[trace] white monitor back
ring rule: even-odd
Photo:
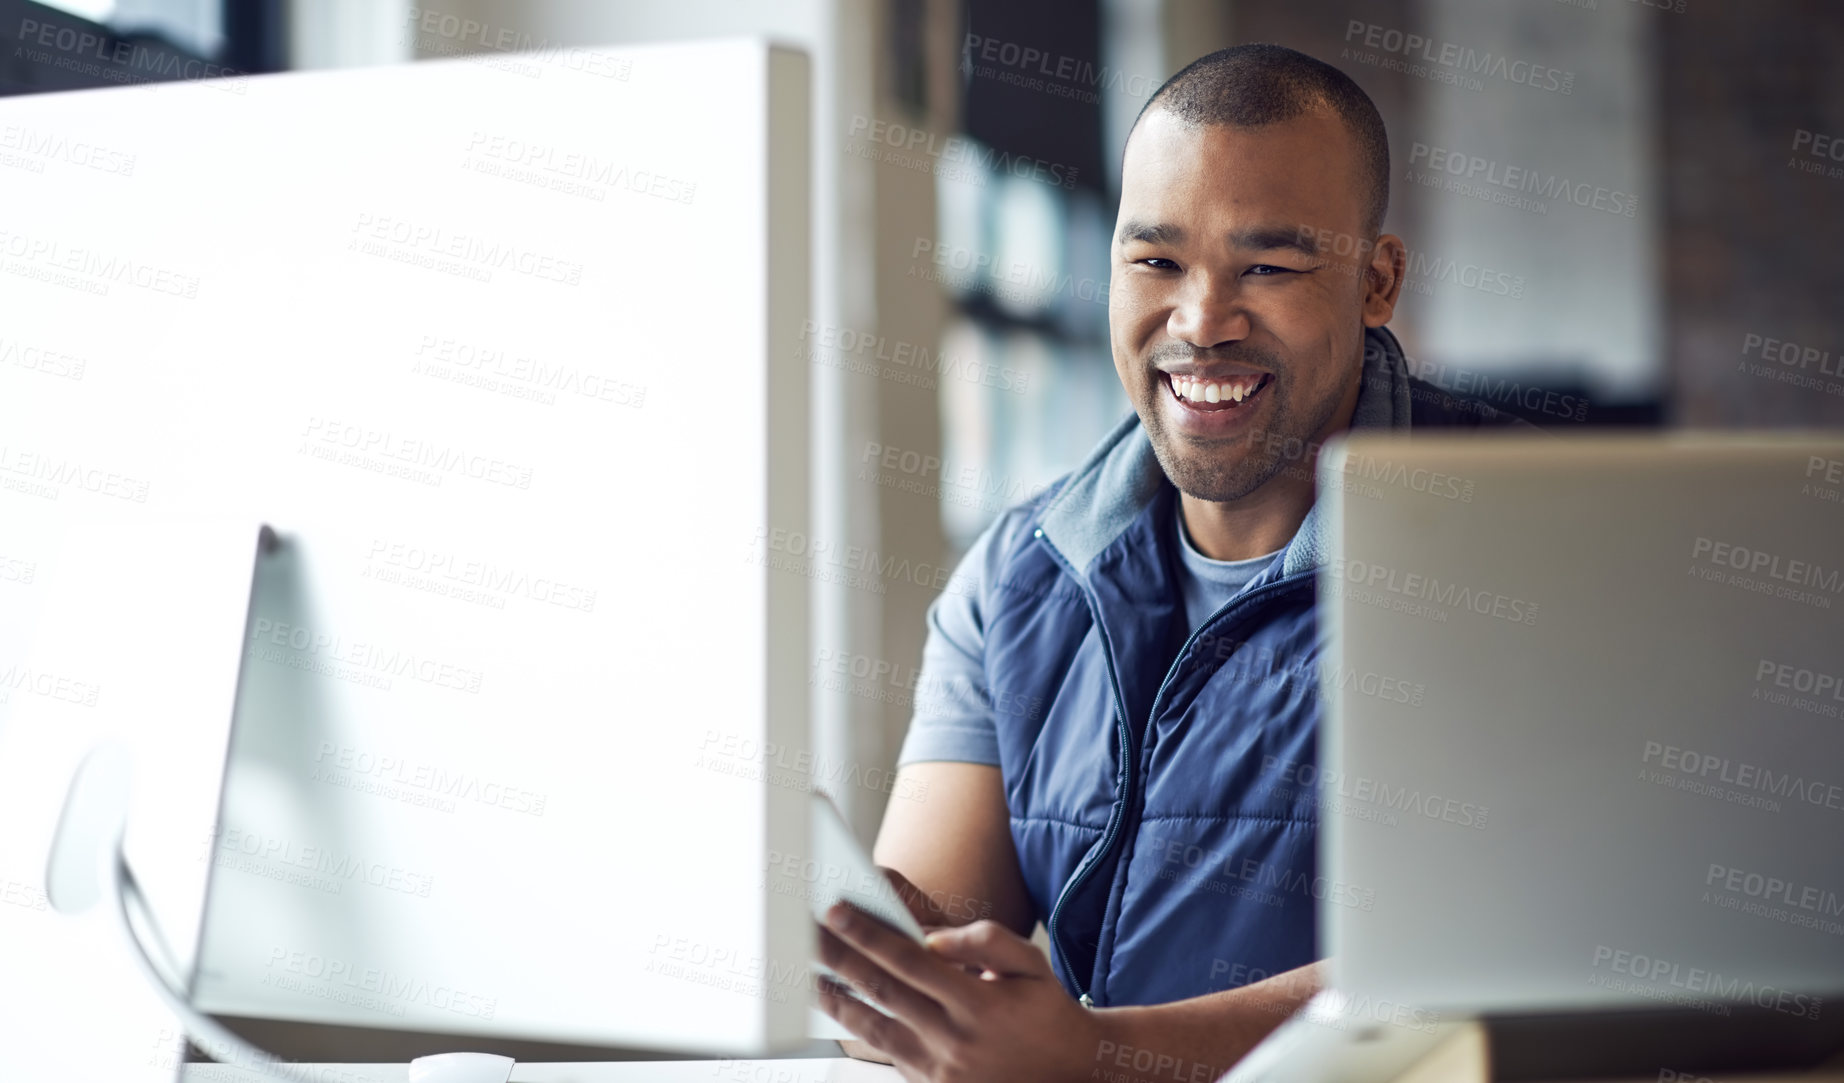
[[[1331,504],[1328,562],[1318,581],[1329,643],[1321,673],[1328,718],[1318,779],[1282,765],[1294,781],[1320,787],[1323,873],[1342,888],[1320,904],[1324,943],[1339,988],[1400,1022],[1404,1005],[1463,1011],[1678,1007],[1713,1013],[1768,1008],[1794,1019],[1828,1019],[1844,974],[1844,675],[1844,440],[1829,434],[1473,438],[1352,436],[1321,457],[1321,485]]]
[[[806,579],[771,567],[768,529],[806,522],[807,382],[793,345],[807,308],[806,60],[756,41],[594,50],[595,64],[460,61],[10,99],[4,117],[44,149],[40,169],[0,169],[0,392],[2,554],[39,564],[35,603],[0,618],[7,663],[60,666],[113,693],[112,728],[181,766],[139,774],[130,845],[181,958],[192,957],[206,868],[213,878],[193,985],[199,1007],[226,1016],[670,1050],[749,1053],[801,1041],[812,928],[798,897],[764,890],[770,854],[800,851],[808,829],[804,795],[762,777],[763,750],[805,745]],[[211,591],[99,573],[157,523],[166,540],[196,524],[228,558]],[[225,628],[239,624],[254,537],[226,524],[274,523],[285,544],[258,563],[221,823],[210,822],[230,719]],[[9,745],[77,718],[69,701],[17,696],[0,723]],[[144,694],[152,677],[197,669],[200,694],[182,710]],[[101,622],[150,630],[152,635],[84,637]],[[175,595],[211,612],[172,616]]]

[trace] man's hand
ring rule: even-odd
[[[888,1009],[889,1017],[857,1000],[831,981],[822,981],[820,1006],[833,1018],[888,1058],[905,1078],[914,1081],[1047,1081],[1086,1078],[1105,1034],[1101,1017],[1071,1000],[1054,975],[1047,959],[1034,944],[989,919],[931,932],[924,946],[843,903],[828,911],[828,929],[821,929],[821,960],[847,980],[855,991]]]
[[[898,897],[925,932],[965,923],[968,919],[955,920],[925,892],[894,868],[878,866],[879,871],[887,878]],[[864,1041],[844,1039],[840,1043],[844,1052],[852,1058],[887,1064],[894,1064],[890,1057]]]

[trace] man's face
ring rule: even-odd
[[[1235,501],[1257,490],[1286,465],[1282,452],[1324,439],[1348,422],[1361,367],[1364,327],[1386,323],[1397,291],[1387,285],[1380,296],[1365,260],[1330,254],[1350,251],[1363,233],[1364,201],[1353,140],[1335,116],[1316,112],[1262,128],[1191,126],[1157,107],[1145,114],[1126,148],[1109,298],[1110,334],[1115,365],[1167,475],[1182,492],[1207,501]],[[1391,259],[1401,252],[1394,237],[1381,246]]]

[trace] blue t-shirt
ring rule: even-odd
[[[1189,631],[1194,631],[1224,604],[1238,594],[1279,556],[1281,550],[1239,561],[1220,561],[1209,558],[1197,551],[1190,539],[1180,509],[1177,531],[1180,542],[1181,566],[1178,582],[1184,594]]]
[[[989,693],[984,680],[982,602],[988,585],[998,582],[1000,560],[1029,522],[1017,509],[1007,513],[981,534],[962,559],[951,582],[979,586],[939,596],[928,611],[928,631],[911,723],[897,765],[926,761],[951,761],[998,765],[1000,761]],[[1181,561],[1178,582],[1183,593],[1189,630],[1194,631],[1276,559],[1281,550],[1242,561],[1217,561],[1200,554],[1191,542],[1183,522],[1182,501],[1175,501]]]

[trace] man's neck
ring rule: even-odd
[[[1195,548],[1207,558],[1222,561],[1247,560],[1283,549],[1298,530],[1315,501],[1316,459],[1325,439],[1349,428],[1354,415],[1361,379],[1361,372],[1324,429],[1310,442],[1300,460],[1287,462],[1266,483],[1237,501],[1211,502],[1180,492],[1183,523]]]
[[[1291,478],[1285,487],[1279,474],[1259,490],[1233,503],[1209,502],[1181,493],[1183,522],[1194,547],[1204,556],[1217,561],[1239,561],[1272,553],[1284,547],[1297,531],[1313,503],[1314,493],[1311,483],[1295,484]]]

